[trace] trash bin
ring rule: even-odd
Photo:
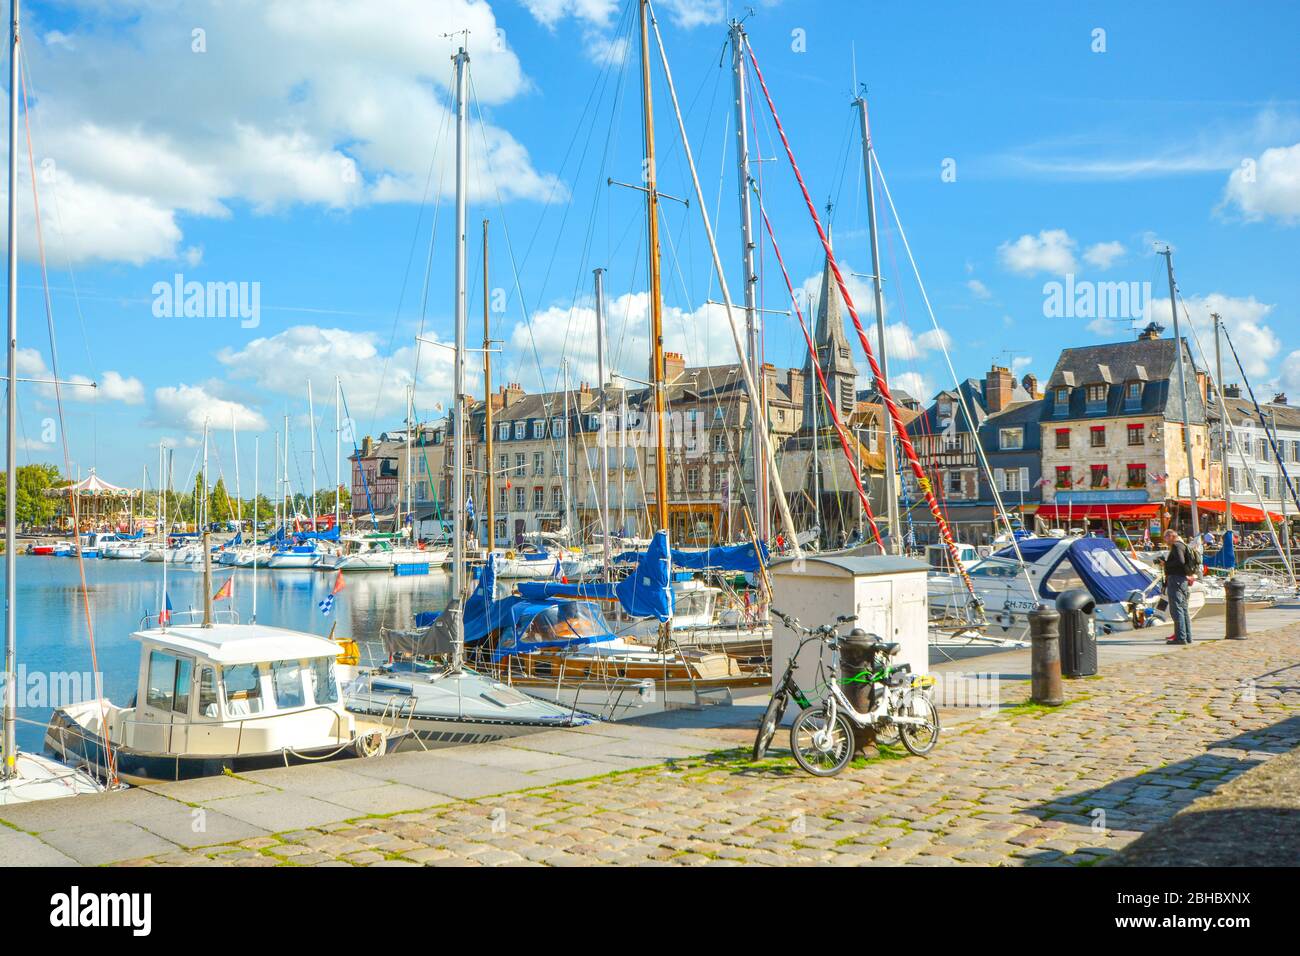
[[[1085,677],[1098,673],[1098,663],[1094,614],[1096,606],[1095,600],[1087,590],[1076,589],[1060,593],[1055,605],[1060,615],[1060,654],[1062,675],[1068,677]]]

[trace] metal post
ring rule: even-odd
[[[496,544],[495,525],[495,495],[493,438],[492,379],[490,323],[490,294],[488,274],[488,219],[482,221],[483,269],[483,338],[484,360],[485,428],[485,511],[487,519],[486,545],[489,556]]]
[[[763,444],[761,431],[767,427],[767,399],[763,363],[762,332],[756,298],[757,277],[754,261],[755,244],[752,237],[752,215],[751,211],[748,137],[747,96],[744,62],[744,32],[739,20],[733,20],[730,25],[737,151],[737,167],[742,248],[742,294],[746,318],[746,337],[750,363],[754,373],[758,394],[752,397],[751,421],[753,474],[752,499],[757,536],[766,542],[770,536],[770,509],[764,457],[760,453]]]
[[[1212,313],[1214,328],[1216,372],[1220,411],[1221,478],[1225,503],[1224,518],[1224,531],[1231,531],[1233,526],[1229,462],[1229,439],[1227,418],[1229,413],[1225,396],[1221,347],[1221,316],[1217,313]]]
[[[1245,597],[1246,585],[1240,578],[1232,577],[1225,584],[1225,638],[1231,640],[1243,640],[1247,639],[1246,606]]]
[[[1199,537],[1199,522],[1196,484],[1188,408],[1186,378],[1183,359],[1183,345],[1180,332],[1180,324],[1178,314],[1176,289],[1172,264],[1172,249],[1167,246],[1163,253],[1167,260],[1167,271],[1173,321],[1183,429],[1183,441],[1186,460],[1191,518],[1191,536],[1194,543]]]
[[[16,396],[17,374],[17,293],[18,271],[17,248],[17,106],[19,75],[19,1],[11,0],[9,104],[8,254],[7,281],[8,354],[7,359],[8,391],[6,413],[7,418],[5,540],[6,604],[5,669],[3,739],[4,763],[0,778],[8,779],[16,774],[16,598],[16,513],[17,491],[16,468],[17,405]]]
[[[464,383],[465,373],[464,354],[467,324],[466,271],[466,180],[467,118],[465,99],[465,73],[470,56],[462,46],[454,56],[456,101],[456,219],[454,273],[455,350],[454,354],[453,471],[454,499],[453,520],[452,601],[449,611],[453,616],[452,639],[452,671],[462,671],[464,659],[464,631],[461,607],[465,586],[465,485],[465,450],[467,442]]]
[[[603,543],[602,554],[602,578],[607,584],[611,578],[611,563],[609,503],[608,448],[610,437],[607,419],[605,352],[605,325],[603,279],[604,268],[597,268],[593,270],[594,282],[598,375],[600,428],[598,435],[601,467],[600,508]]]
[[[854,101],[859,113],[861,141],[866,182],[873,288],[878,339],[878,359],[883,380],[889,381],[888,350],[886,346],[883,295],[874,198],[874,172],[872,158],[873,147],[869,127],[865,97],[857,96]],[[900,519],[898,501],[897,465],[894,444],[893,420],[887,413],[884,420],[885,493],[889,534],[889,550],[895,554],[901,551]]]
[[[1060,612],[1049,606],[1041,606],[1029,612],[1031,648],[1031,702],[1057,707],[1064,702],[1062,683],[1059,636]]]

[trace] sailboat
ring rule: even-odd
[[[17,555],[15,505],[18,499],[17,488],[16,438],[18,433],[17,410],[17,292],[18,272],[17,249],[17,100],[19,85],[19,17],[17,0],[13,0],[11,7],[9,101],[8,267],[7,279],[8,359],[6,434],[6,499],[8,512],[5,516],[5,570],[6,626],[3,719],[3,762],[0,766],[0,806],[10,804],[100,792],[105,788],[91,775],[43,755],[19,751],[16,740],[18,691],[17,684]]]
[[[466,416],[465,367],[466,339],[466,266],[465,251],[467,122],[465,86],[470,54],[461,46],[452,58],[455,70],[456,166],[456,238],[454,274],[454,400],[453,489],[452,585],[449,603],[420,630],[382,632],[390,661],[382,666],[360,670],[345,689],[346,706],[351,713],[413,729],[424,743],[436,747],[487,741],[554,728],[590,724],[594,717],[523,693],[465,665],[466,614],[491,600],[491,591],[465,601],[467,576],[466,479]],[[485,574],[492,580],[490,561]]]

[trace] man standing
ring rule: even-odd
[[[1164,533],[1164,540],[1170,550],[1161,562],[1164,566],[1166,591],[1174,626],[1174,635],[1165,643],[1174,644],[1188,644],[1192,643],[1188,604],[1190,585],[1200,571],[1194,564],[1194,559],[1190,550],[1175,530],[1171,528]]]

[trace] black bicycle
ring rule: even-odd
[[[753,748],[752,759],[756,762],[764,757],[782,721],[790,700],[794,700],[803,711],[812,706],[812,702],[795,681],[794,673],[799,655],[805,645],[814,641],[821,641],[830,646],[837,640],[839,626],[856,621],[856,615],[844,615],[837,618],[835,624],[826,624],[816,628],[804,628],[797,620],[773,608],[772,612],[790,630],[806,636],[801,640],[788,660],[784,673],[773,694],[762,718]],[[815,695],[826,688],[823,684],[813,691]]]

